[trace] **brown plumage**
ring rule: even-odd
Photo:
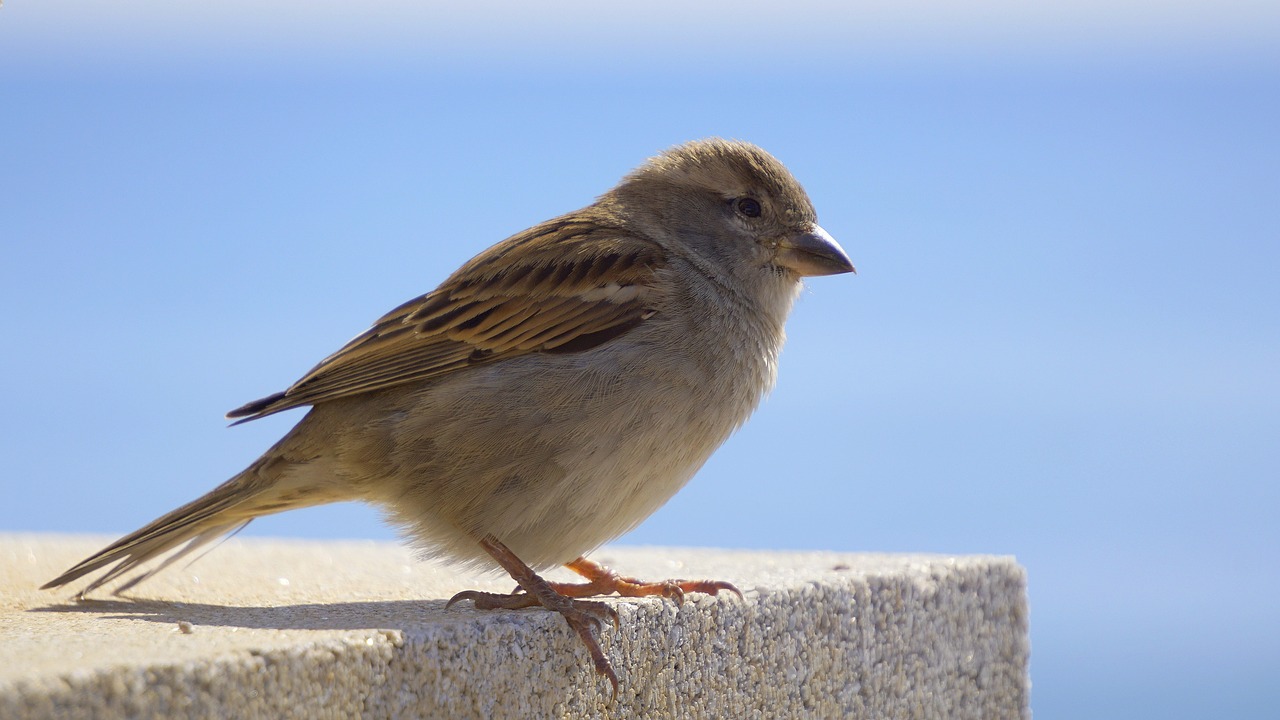
[[[81,593],[137,572],[143,563],[185,543],[180,556],[265,514],[328,502],[359,500],[379,505],[423,552],[457,562],[507,570],[525,592],[512,596],[460,593],[482,607],[542,606],[560,612],[585,643],[598,672],[617,680],[594,635],[601,619],[617,619],[608,606],[575,598],[610,592],[680,598],[684,592],[717,592],[733,586],[715,581],[644,583],[617,576],[581,556],[638,524],[674,494],[749,415],[773,383],[785,319],[805,277],[853,271],[841,248],[820,228],[805,192],[777,160],[749,143],[707,140],[676,147],[634,171],[592,205],[517,234],[476,256],[431,292],[396,308],[284,391],[244,405],[227,415],[243,422],[292,408],[313,406],[297,425],[249,468],[209,493],[119,540],[45,585],[54,588],[118,562]],[[563,564],[588,579],[575,587],[545,583],[535,570]],[[169,564],[173,558],[152,571],[136,575],[117,591],[133,586]]]

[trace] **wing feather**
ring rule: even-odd
[[[582,352],[633,329],[653,314],[656,298],[655,273],[666,263],[660,246],[598,221],[558,219],[535,227],[485,251],[456,272],[437,289],[397,307],[281,393],[248,404],[227,414],[243,422],[288,409],[434,378],[475,366],[537,352]]]

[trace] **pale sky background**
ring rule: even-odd
[[[716,134],[754,141],[778,155],[807,186],[825,228],[844,244],[860,275],[814,279],[794,312],[777,391],[681,494],[622,543],[737,547],[1015,554],[1030,572],[1033,708],[1039,719],[1263,717],[1274,713],[1274,670],[1279,667],[1280,511],[1280,2],[1006,2],[562,4],[541,9],[525,3],[77,2],[7,0],[0,12],[0,376],[4,377],[0,530],[124,533],[213,487],[254,459],[301,416],[297,411],[227,430],[224,411],[284,387],[392,306],[428,290],[474,253],[537,221],[584,205],[649,155],[684,140]],[[393,538],[370,508],[337,506],[257,520],[246,533],[326,538]]]

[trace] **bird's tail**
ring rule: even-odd
[[[136,570],[143,564],[179,546],[186,545],[155,567],[135,576],[113,591],[117,594],[135,586],[212,541],[236,532],[257,517],[285,510],[344,499],[301,491],[296,483],[282,482],[280,463],[264,458],[244,471],[203,496],[166,514],[82,561],[46,584],[40,589],[56,588],[114,563],[118,563],[77,594],[78,598]]]

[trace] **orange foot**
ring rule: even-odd
[[[588,583],[549,583],[554,590],[563,595],[577,598],[616,594],[625,597],[661,596],[682,604],[685,593],[694,592],[714,595],[723,590],[730,591],[742,599],[742,592],[732,584],[724,581],[700,580],[668,580],[657,582],[643,582],[634,578],[621,576],[610,568],[580,557],[565,566],[586,579]]]
[[[472,600],[477,609],[516,609],[539,606],[560,613],[586,646],[596,671],[610,681],[615,700],[618,688],[617,676],[600,646],[596,636],[606,619],[611,621],[616,629],[619,625],[618,612],[604,603],[580,599],[616,593],[625,597],[661,596],[682,604],[686,592],[697,592],[715,595],[722,590],[730,591],[742,598],[742,593],[731,583],[720,581],[698,581],[672,580],[650,583],[619,575],[609,568],[581,557],[567,564],[568,568],[587,579],[588,583],[552,583],[543,579],[493,536],[487,536],[480,543],[518,583],[518,590],[508,595],[475,591],[459,592],[448,601],[446,608],[461,600]]]
[[[461,600],[472,600],[478,609],[515,609],[538,606],[560,613],[585,645],[597,673],[606,677],[612,685],[612,698],[617,699],[618,679],[596,636],[606,618],[618,628],[619,620],[617,612],[605,603],[577,600],[559,593],[553,587],[493,536],[488,536],[481,540],[481,545],[516,581],[523,592],[506,595],[473,591],[459,592],[446,603],[446,609]]]

